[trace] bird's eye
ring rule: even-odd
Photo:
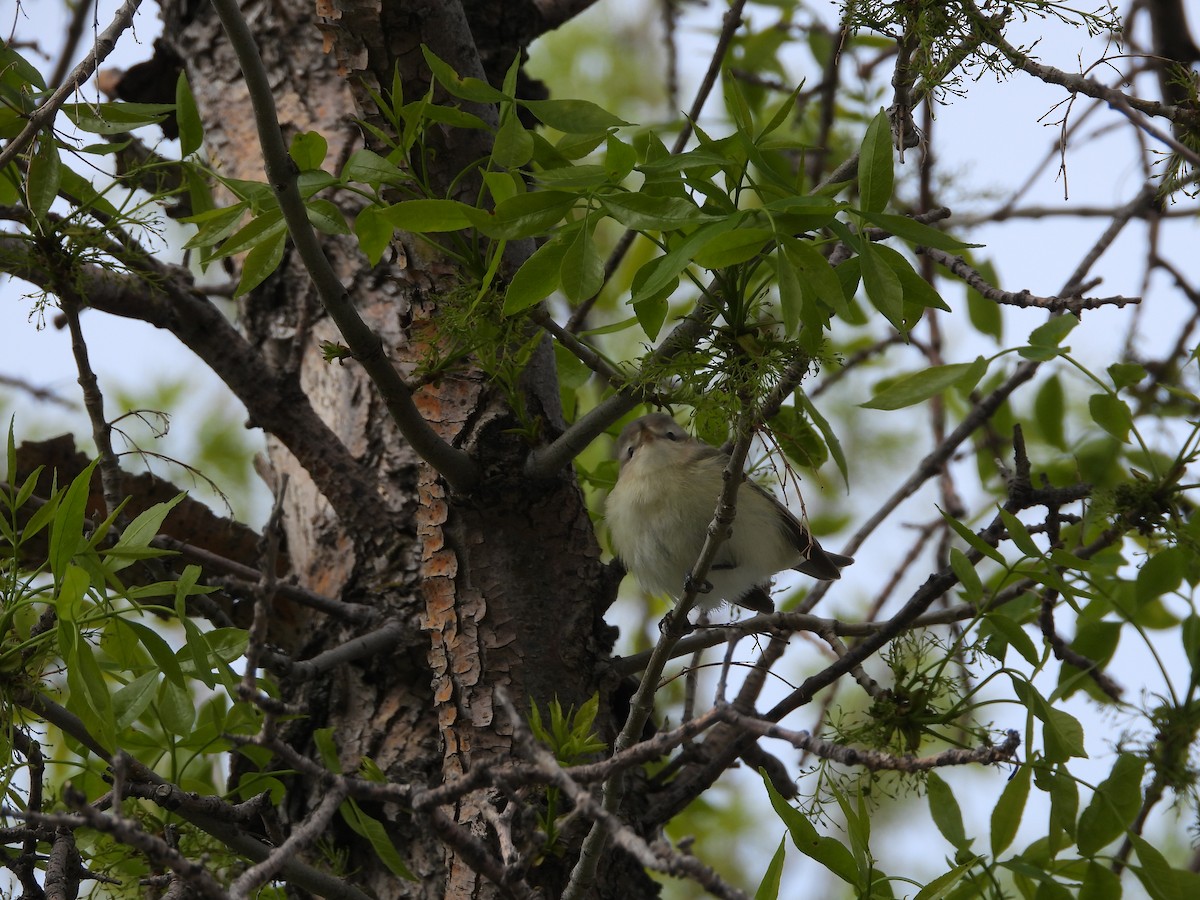
[[[677,441],[679,437],[677,433],[672,431],[669,431],[664,434],[666,438],[672,441]]]
[[[630,445],[626,450],[624,455],[626,459],[631,459],[634,453],[635,449],[634,445]]]

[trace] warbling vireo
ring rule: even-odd
[[[666,414],[656,413],[639,418],[625,427],[618,441],[619,478],[606,503],[606,516],[614,552],[647,591],[679,597],[700,553],[724,483],[723,472],[730,458],[719,450],[695,438]],[[795,516],[771,494],[749,481],[739,487],[731,535],[720,545],[706,579],[712,589],[699,595],[699,606],[712,609],[725,600],[762,613],[775,610],[766,589],[772,575],[791,568],[821,580],[839,579],[839,570],[854,560],[824,550]]]

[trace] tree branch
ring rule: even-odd
[[[178,284],[175,270],[164,266],[148,272],[149,278],[125,276],[91,265],[72,270],[82,285],[80,291],[91,307],[113,315],[140,320],[173,334],[211,368],[247,408],[251,426],[258,426],[278,438],[309,474],[344,524],[355,532],[372,533],[389,514],[373,482],[330,427],[317,415],[296,379],[271,369],[260,354],[208,299],[192,288]],[[0,269],[51,292],[54,283],[51,271],[32,256],[26,240],[5,235],[0,238]]]
[[[963,258],[938,249],[925,246],[916,246],[914,251],[939,263],[983,296],[997,303],[1025,308],[1039,308],[1054,312],[1070,312],[1078,315],[1082,310],[1101,308],[1107,306],[1120,307],[1141,302],[1142,298],[1120,296],[1097,298],[1069,297],[1044,297],[1035,295],[1026,289],[1014,293],[997,288],[988,283],[979,272],[969,265]]]
[[[292,240],[322,302],[359,363],[379,391],[391,417],[415,452],[444,477],[453,490],[467,494],[479,480],[479,469],[469,455],[445,442],[422,416],[407,385],[385,354],[382,341],[361,318],[336,272],[332,268],[310,222],[297,183],[297,170],[289,157],[278,120],[271,83],[256,44],[236,0],[212,0],[238,59],[253,106],[267,178],[277,199]]]
[[[112,51],[118,38],[129,28],[142,0],[127,0],[116,12],[113,20],[105,30],[98,35],[86,57],[40,107],[30,114],[28,123],[17,136],[11,139],[0,154],[0,170],[4,169],[32,141],[39,131],[50,124],[60,108],[81,84],[89,78],[98,66]]]

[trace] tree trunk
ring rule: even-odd
[[[602,672],[613,638],[600,616],[613,594],[574,473],[531,485],[520,475],[529,447],[503,394],[477,369],[463,368],[419,390],[416,401],[439,434],[476,458],[487,474],[471,495],[455,495],[406,443],[359,366],[325,362],[320,345],[341,340],[297,258],[288,254],[276,274],[244,300],[240,327],[284,381],[293,380],[363,470],[376,495],[337,501],[310,476],[313,463],[268,434],[270,467],[276,478],[288,476],[283,518],[293,578],[304,587],[382,610],[385,622],[402,622],[404,635],[395,648],[311,682],[281,685],[282,698],[304,714],[286,727],[292,745],[314,757],[313,730],[331,728],[347,773],[367,756],[394,782],[430,785],[509,758],[513,727],[495,701],[503,690],[522,711],[557,697],[565,709],[601,690],[601,732],[612,737],[604,700],[612,687]],[[325,169],[334,171],[365,142],[355,117],[377,122],[374,111],[361,103],[369,88],[387,87],[398,64],[408,99],[428,89],[419,44],[428,43],[454,66],[480,69],[479,55],[457,3],[317,2],[317,12],[304,0],[252,1],[241,5],[268,68],[285,137],[316,130],[330,143]],[[389,360],[407,376],[437,336],[439,297],[460,283],[455,267],[408,241],[372,269],[352,238],[327,239],[325,249],[364,320],[381,336]],[[263,165],[250,104],[236,60],[209,3],[165,0],[165,39],[182,57],[205,124],[206,151],[221,176],[263,181]],[[500,890],[466,865],[422,819],[392,808],[371,811],[385,820],[419,886],[399,880],[350,832],[336,836],[357,884],[378,897],[496,897]],[[297,658],[309,658],[362,632],[350,624],[282,603],[273,613],[271,639]],[[524,402],[547,436],[563,428],[552,353],[543,344],[523,374]],[[505,807],[503,799],[480,793],[445,811],[457,825],[501,856],[493,810]],[[636,866],[606,880],[613,896],[652,896],[658,893]],[[531,879],[554,897],[574,858],[549,859]],[[452,143],[434,162],[446,183],[478,150]],[[297,822],[321,796],[315,784],[280,815]],[[515,840],[528,839],[531,822],[511,822]],[[493,42],[487,58],[501,59],[503,49]],[[345,198],[347,219],[354,218],[353,198]]]

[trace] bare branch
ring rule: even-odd
[[[261,354],[204,295],[178,282],[184,271],[164,266],[148,271],[148,278],[119,275],[92,265],[73,269],[90,306],[107,313],[143,321],[172,333],[212,369],[247,408],[250,426],[262,428],[279,439],[307,471],[341,519],[351,530],[370,532],[389,515],[374,484],[330,427],[318,416],[295,377],[279,373],[268,365]],[[0,235],[0,270],[51,291],[53,274],[31,255],[24,239]]]
[[[498,700],[509,716],[520,751],[535,764],[549,782],[560,788],[582,812],[595,820],[592,834],[601,829],[622,849],[631,854],[644,866],[677,877],[687,877],[697,882],[711,895],[732,900],[746,900],[746,895],[726,883],[711,869],[693,857],[670,848],[660,842],[649,845],[627,825],[621,821],[609,807],[607,791],[603,803],[599,802],[568,775],[549,751],[535,740],[502,689],[498,694]],[[572,894],[572,888],[578,884],[576,876],[578,865],[563,896],[567,900]]]
[[[1012,760],[1021,742],[1019,734],[1012,729],[1007,732],[1005,741],[997,746],[985,746],[974,749],[952,749],[923,757],[909,755],[899,756],[881,751],[851,747],[815,737],[806,731],[794,731],[782,728],[772,722],[739,713],[731,707],[725,706],[718,710],[718,715],[730,724],[761,737],[775,738],[786,741],[794,747],[825,759],[851,766],[860,766],[873,771],[897,771],[911,773],[942,767],[1003,762]]]
[[[306,817],[303,822],[293,828],[286,841],[271,851],[267,858],[243,872],[230,886],[229,895],[234,900],[244,900],[278,874],[286,862],[290,861],[327,831],[330,822],[347,795],[343,787],[336,784],[327,790],[321,801]]]
[[[180,816],[237,852],[256,862],[267,858],[272,848],[234,824],[236,819],[197,810],[194,806],[188,804],[176,808]],[[14,693],[14,701],[57,727],[111,765],[114,756],[87,729],[78,717],[40,693],[26,690]],[[319,870],[300,860],[286,860],[280,870],[281,875],[297,885],[331,900],[369,900],[366,894],[346,881]],[[136,761],[130,760],[131,779],[155,785],[170,784],[166,779]],[[71,826],[76,820],[69,818],[64,824]]]
[[[1061,86],[1072,92],[1102,100],[1122,111],[1133,110],[1152,116],[1165,118],[1177,123],[1189,123],[1193,125],[1200,123],[1200,117],[1195,110],[1154,101],[1145,100],[1129,95],[1082,75],[1072,74],[1053,67],[1035,62],[1007,41],[996,23],[987,17],[973,4],[965,4],[964,8],[972,18],[978,33],[984,41],[999,50],[1013,66],[1047,83]]]
[[[1099,298],[1067,297],[1044,297],[1035,295],[1026,289],[1015,293],[1002,290],[993,286],[962,258],[938,249],[919,245],[916,252],[938,262],[983,296],[997,303],[1025,308],[1039,308],[1054,312],[1069,312],[1077,314],[1086,309],[1096,309],[1108,306],[1120,307],[1141,302],[1141,298],[1119,296]]]

